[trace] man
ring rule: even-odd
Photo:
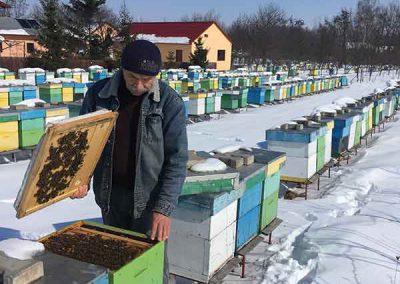
[[[101,108],[118,111],[119,115],[115,127],[110,136],[94,172],[93,181],[93,186],[96,202],[102,210],[103,220],[105,224],[147,234],[153,239],[162,240],[167,240],[170,232],[170,216],[176,206],[185,178],[188,155],[184,105],[181,99],[174,90],[156,78],[162,64],[160,51],[153,43],[143,40],[138,40],[131,43],[124,49],[121,60],[121,68],[113,77],[99,81],[88,90],[81,109],[81,114],[89,113]],[[82,198],[87,194],[88,186],[81,186],[72,198]],[[164,283],[168,281],[168,268],[166,264]]]

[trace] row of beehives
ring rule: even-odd
[[[188,174],[177,208],[172,217],[172,225],[168,245],[168,255],[171,273],[201,282],[206,282],[239,250],[255,237],[277,217],[278,196],[280,185],[280,170],[285,160],[284,153],[255,149],[222,149],[213,155],[203,152],[191,153],[188,165]]]
[[[45,127],[47,123],[58,121],[69,117],[69,112],[67,107],[54,107],[46,106],[44,107],[26,108],[0,111],[0,152],[4,152],[31,147],[37,145],[45,130]]]
[[[326,92],[342,86],[341,82],[338,78],[308,81],[294,81],[285,84],[275,83],[267,84],[261,87],[238,87],[229,89],[225,89],[213,91],[207,91],[200,89],[195,92],[179,93],[185,103],[187,115],[191,115],[198,116],[206,114],[217,113],[222,109],[229,110],[234,110],[246,107],[249,104],[256,104],[260,105],[297,97],[311,94],[319,92]]]
[[[287,161],[282,171],[282,179],[287,181],[300,182],[304,182],[309,179],[323,168],[330,161],[332,157],[338,158],[344,153],[353,149],[361,144],[361,139],[369,133],[373,128],[378,126],[383,123],[385,119],[392,117],[399,104],[400,88],[388,90],[385,92],[364,97],[359,100],[351,100],[351,99],[339,101],[331,106],[322,107],[313,115],[300,118],[284,124],[278,128],[266,130],[266,134],[267,150],[280,151],[287,153]]]
[[[39,68],[22,68],[18,70],[18,79],[26,80],[27,81],[34,85],[39,85],[44,83],[50,79],[59,78],[65,78],[74,79],[75,82],[80,83],[87,83],[91,81],[97,81],[105,78],[109,76],[108,71],[101,66],[96,65],[94,66],[90,66],[87,71],[81,68],[76,68],[72,69],[68,68],[61,68],[56,70],[56,72],[51,71],[47,71],[43,69]],[[13,80],[17,79],[16,74],[4,68],[0,68],[0,80]]]
[[[259,75],[245,76],[238,77],[230,76],[222,76],[209,78],[193,79],[186,78],[179,80],[165,80],[171,88],[175,89],[178,93],[195,92],[199,90],[214,90],[227,89],[239,87],[255,87],[262,86],[280,90],[280,88],[289,88],[293,86],[298,92],[304,94],[318,92],[336,88],[342,86],[348,86],[348,81],[346,76],[339,76],[335,75],[331,76],[303,78],[297,77],[283,79],[283,77],[278,78],[277,76],[268,76],[260,74]]]
[[[12,80],[0,81],[0,108],[4,108],[21,103],[22,101],[39,98],[48,103],[55,104],[70,102],[83,99],[84,96],[87,90],[90,85],[87,84],[71,82],[66,79],[65,80],[59,79],[49,79],[50,81],[40,85],[36,86],[25,80]]]

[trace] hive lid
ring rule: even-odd
[[[106,143],[117,118],[118,114],[110,111],[102,110],[93,113],[49,124],[44,134],[36,148],[27,170],[21,187],[14,205],[17,212],[17,218],[23,217],[68,197],[72,195],[76,190],[78,186],[89,184],[94,169]]]

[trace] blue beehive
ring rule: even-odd
[[[23,100],[34,99],[37,97],[37,90],[35,86],[24,86],[23,93]]]
[[[189,71],[188,74],[188,78],[194,80],[199,80],[200,78],[200,73],[198,72],[193,71]]]
[[[260,105],[264,103],[265,101],[266,88],[262,87],[250,87],[248,93],[247,102],[251,104],[258,104]]]
[[[262,200],[262,196],[263,182],[256,184],[252,187],[244,192],[243,196],[239,199],[238,206],[237,234],[236,245],[237,250],[249,241],[258,234],[259,227],[260,211],[260,205]]]
[[[46,74],[44,73],[38,73],[35,75],[35,79],[36,85],[44,84],[46,80]]]
[[[270,129],[266,131],[266,140],[276,141],[299,142],[304,143],[308,143],[312,142],[316,140],[318,136],[318,129],[314,128],[306,128],[301,130],[291,129]]]

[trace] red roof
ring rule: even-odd
[[[10,8],[12,7],[7,4],[1,1],[0,2],[0,8],[7,9],[5,8]]]
[[[194,41],[206,30],[215,22],[137,22],[131,24],[130,30],[130,34],[154,34],[159,37],[186,37],[190,39],[190,44]]]

